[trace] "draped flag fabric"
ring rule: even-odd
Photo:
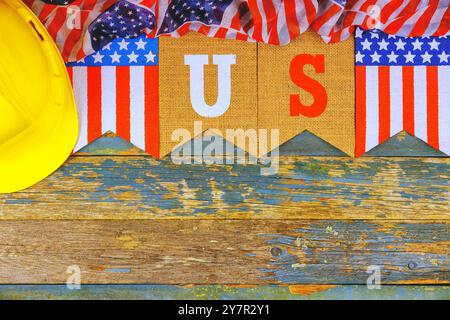
[[[107,45],[101,50],[75,63],[68,63],[67,66],[72,83],[80,120],[80,130],[79,139],[74,151],[77,151],[109,131],[113,132],[153,156],[159,157],[159,78],[158,55],[158,40],[141,37],[134,39],[117,39]]]
[[[384,142],[401,131],[405,131],[426,142],[431,146],[445,153],[450,155],[450,36],[405,38],[388,35],[382,32],[357,30],[356,41],[356,156],[361,156],[367,151]]]
[[[346,39],[353,33],[355,26],[361,26],[365,29],[379,29],[389,34],[403,36],[437,36],[448,35],[450,31],[450,0],[293,0],[117,0],[24,0],[42,21],[56,42],[66,61],[75,61],[93,53],[118,37],[135,38],[145,32],[151,37],[166,35],[178,37],[191,30],[213,37],[263,42],[276,45],[287,44],[302,33],[311,28],[321,35],[325,42],[338,42]]]

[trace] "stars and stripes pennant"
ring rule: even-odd
[[[178,37],[190,31],[196,31],[211,37],[263,42],[276,45],[287,44],[311,27],[327,42],[336,42],[344,40],[351,36],[356,26],[361,26],[365,29],[378,29],[392,35],[409,36],[437,36],[448,35],[450,31],[450,0],[416,0],[412,1],[400,0],[391,1],[385,0],[128,0],[24,0],[47,27],[50,34],[55,40],[66,61],[76,61],[85,56],[93,53],[118,37],[133,38],[145,33],[152,37],[163,35]]]
[[[356,36],[356,156],[360,156],[401,131],[406,131],[446,154],[450,154],[450,36],[405,38],[386,34],[379,31],[368,31],[358,30]]]
[[[77,151],[109,131],[114,133],[155,157],[159,157],[159,95],[158,40],[142,36],[135,39],[117,39],[111,42],[95,53],[75,63],[68,63],[67,67],[72,83],[80,120],[80,130],[79,139],[74,151]]]

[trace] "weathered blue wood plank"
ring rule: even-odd
[[[380,220],[376,221],[302,220],[167,220],[155,219],[151,220],[86,220],[42,221],[36,220],[0,222],[0,284],[65,284],[68,278],[67,267],[75,265],[80,268],[82,284],[140,283],[167,284],[332,284],[366,284],[368,277],[367,268],[379,267],[381,284],[450,284],[450,271],[448,223],[433,221],[411,222]]]
[[[281,145],[278,149],[280,155],[295,156],[343,156],[343,157],[347,156],[345,153],[313,134],[308,131],[305,131],[290,140]]]
[[[146,155],[145,152],[134,146],[127,141],[120,137],[110,132],[108,132],[101,137],[95,140],[89,144],[73,155],[73,156],[88,155],[96,156],[101,155]]]
[[[323,221],[279,233],[259,235],[270,245],[273,258],[269,264],[269,268],[262,269],[268,280],[283,283],[299,283],[307,276],[312,283],[324,283],[339,279],[336,283],[342,283],[348,274],[352,274],[352,280],[362,284],[367,278],[367,270],[371,266],[379,268],[382,282],[388,279],[429,279],[430,272],[434,274],[433,278],[438,282],[442,281],[446,283],[450,281],[450,244],[448,234],[448,224],[432,223],[411,223],[401,222],[393,224],[388,223],[353,221]],[[316,266],[325,263],[317,273]],[[434,243],[434,249],[430,250],[429,243]],[[365,252],[372,252],[366,256],[360,253]],[[438,265],[442,267],[439,272],[436,268]],[[415,255],[419,251],[423,251],[421,255]],[[344,267],[348,262],[352,266]]]
[[[450,199],[450,158],[430,159],[406,158],[367,158],[354,160],[343,157],[302,157],[282,158],[278,173],[272,176],[262,176],[260,165],[176,165],[168,159],[158,161],[148,157],[137,156],[73,157],[52,176],[31,188],[15,194],[0,195],[1,219],[26,219],[30,218],[49,219],[108,218],[115,219],[148,218],[254,218],[264,219],[333,218],[342,219],[346,218],[367,219],[381,218],[396,219],[448,219]]]
[[[220,285],[198,286],[146,285],[83,285],[80,290],[69,290],[65,285],[0,285],[0,299],[41,299],[45,300],[76,299],[128,299],[151,300],[170,300],[174,299],[185,300],[230,300],[234,299],[301,300],[334,300],[338,299],[351,300],[365,299],[370,300],[387,299],[410,300],[450,300],[450,286],[383,286],[378,290],[374,289],[370,290],[365,286],[354,285],[344,286],[298,286],[294,287],[280,286],[256,286],[244,287]]]
[[[381,156],[392,157],[445,157],[447,156],[442,152],[433,148],[421,140],[416,137],[412,136],[405,132],[401,132],[388,140],[384,143],[374,148],[366,153],[365,156],[372,156],[377,157]]]

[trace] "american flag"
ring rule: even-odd
[[[386,34],[378,31],[364,31],[360,29],[356,33],[356,93],[357,97],[356,114],[356,156],[360,156],[374,147],[384,142],[394,135],[403,130],[417,137],[445,153],[450,155],[450,36],[405,38]]]
[[[75,61],[93,52],[117,37],[133,38],[145,33],[152,37],[163,35],[178,37],[189,31],[195,31],[213,37],[263,42],[278,45],[285,45],[311,27],[327,42],[336,42],[344,40],[352,35],[356,26],[361,26],[365,29],[377,28],[389,34],[405,36],[442,36],[450,33],[450,0],[216,0],[50,0],[24,0],[38,16],[55,40],[66,61]]]
[[[159,157],[159,99],[158,40],[141,36],[134,39],[117,39],[103,47],[103,49],[75,63],[68,63],[67,67],[73,86],[80,122],[80,130],[79,139],[74,151],[77,151],[109,131],[113,132],[153,156]]]

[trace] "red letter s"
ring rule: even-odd
[[[317,81],[304,74],[304,66],[308,64],[312,65],[317,73],[325,73],[325,59],[324,55],[316,55],[302,54],[297,56],[291,61],[290,70],[290,75],[292,80],[296,85],[312,94],[314,98],[314,103],[310,106],[306,106],[302,104],[299,94],[292,94],[290,97],[290,110],[291,116],[298,116],[301,114],[307,117],[318,117],[325,111],[327,104],[328,97],[325,88]]]

